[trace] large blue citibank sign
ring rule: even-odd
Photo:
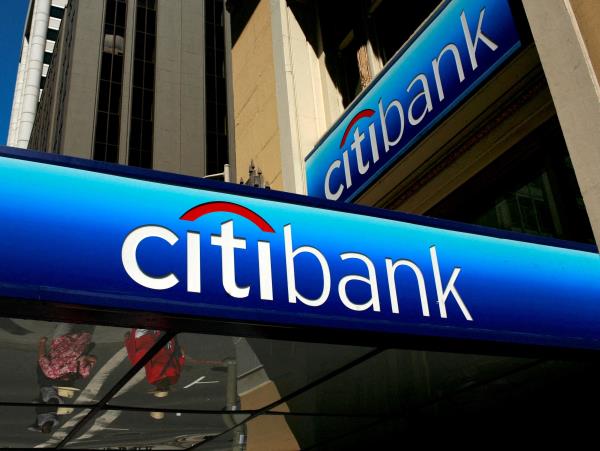
[[[158,313],[213,320],[300,329],[361,332],[399,336],[534,345],[571,349],[600,349],[600,257],[593,246],[532,237],[381,210],[181,176],[40,153],[0,148],[0,303],[19,301],[19,305],[59,303],[104,309]]]
[[[509,5],[507,0],[452,0],[444,3],[438,9],[388,64],[374,82],[354,101],[341,118],[320,141],[306,159],[307,191],[309,195],[332,200],[351,201],[359,195],[386,170],[419,142],[430,130],[450,113],[458,103],[474,91],[497,68],[519,49],[521,45]]]

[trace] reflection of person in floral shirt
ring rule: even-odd
[[[52,380],[72,380],[82,377],[84,378],[89,376],[92,368],[96,362],[96,357],[91,355],[86,355],[91,346],[91,341],[92,337],[89,332],[80,332],[62,335],[53,339],[50,345],[50,349],[46,352],[47,337],[41,337],[38,347],[38,363],[45,376]]]

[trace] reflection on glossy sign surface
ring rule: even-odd
[[[2,295],[116,308],[277,325],[303,326],[400,334],[588,348],[600,348],[600,258],[596,253],[449,230],[446,223],[382,211],[346,206],[340,211],[333,202],[320,202],[317,207],[300,197],[212,184],[230,192],[213,191],[185,186],[141,180],[155,173],[126,169],[129,177],[90,171],[94,164],[68,159],[61,165],[23,159],[25,154],[14,153],[0,158],[3,195],[0,201],[0,288]]]

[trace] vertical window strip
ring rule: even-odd
[[[225,63],[224,34],[224,5],[223,0],[205,0],[205,40],[206,76],[205,80],[206,90],[206,116],[205,120],[206,140],[206,173],[218,173],[223,171],[223,167],[228,161],[227,116],[226,81],[224,67]]]
[[[101,60],[97,107],[93,159],[101,161],[118,163],[119,147],[121,98],[122,94],[123,56],[125,45],[125,31],[126,4],[125,0],[106,0],[103,39],[103,50]]]
[[[155,74],[156,22],[156,2],[152,0],[138,0],[136,12],[136,26],[134,48],[134,54],[131,121],[129,148],[129,164],[134,166],[152,168],[153,145],[154,88]]]

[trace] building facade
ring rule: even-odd
[[[22,372],[0,372],[7,388],[0,398],[9,426],[0,437],[0,445],[90,448],[261,450],[395,449],[410,446],[484,445],[497,444],[535,446],[594,438],[595,417],[587,413],[600,397],[597,360],[574,353],[559,356],[536,349],[520,352],[476,343],[408,338],[399,345],[395,337],[314,328],[304,333],[276,325],[272,337],[262,321],[243,338],[231,333],[250,324],[221,320],[197,324],[182,316],[120,310],[54,308],[19,310],[18,303],[2,294],[5,305],[17,306],[0,320],[1,356],[22,366]],[[299,194],[307,193],[306,157],[371,88],[428,20],[453,1],[398,2],[391,0],[230,0],[226,2],[190,0],[69,0],[25,148],[200,177],[221,171],[227,161],[232,165],[231,180],[243,180],[248,166],[251,184]],[[353,203],[587,244],[597,243],[600,235],[600,135],[598,2],[588,0],[497,0],[509,6],[522,46],[396,161],[362,190]],[[43,397],[48,384],[35,363],[45,356],[45,337],[65,337],[66,332],[93,335],[97,361],[91,373],[60,385],[59,403],[71,400],[76,411],[62,414]],[[151,360],[165,349],[177,359],[170,384],[150,384],[148,375],[158,376],[131,356],[131,350],[143,342]],[[54,414],[50,435],[40,436],[43,424],[35,424],[22,434],[22,417],[30,417],[33,404],[37,414]],[[493,36],[486,37],[484,12],[472,28],[481,46],[493,47]],[[149,329],[166,344],[150,351]],[[218,280],[218,269],[211,272],[202,283]],[[236,309],[243,310],[245,299],[231,299]],[[334,230],[319,231],[334,242]],[[416,288],[399,281],[398,291]],[[103,296],[118,298],[109,286]],[[41,395],[32,405],[31,390]],[[165,269],[163,261],[153,261],[161,271]],[[238,269],[251,260],[238,259]],[[454,55],[450,49],[437,60]],[[148,290],[151,301],[160,296]]]
[[[73,0],[66,6],[60,32],[50,32],[55,41],[53,62],[44,72],[44,90],[32,109],[31,134],[18,143],[20,147],[110,162],[164,170],[199,176],[222,173],[230,152],[227,109],[227,85],[225,75],[225,23],[227,16],[220,2],[177,1],[173,2],[109,0],[105,2]],[[49,2],[39,0],[32,3],[30,17],[39,10],[50,6]],[[13,115],[15,125],[23,122],[18,110]],[[17,87],[15,103],[19,92]]]
[[[51,62],[67,0],[53,0],[49,2],[31,2],[28,10],[21,50],[7,142],[8,146],[26,147],[31,133],[38,102],[44,87],[50,62]]]
[[[555,10],[539,10],[541,2],[511,2],[525,49],[405,158],[384,174],[357,199],[357,203],[484,224],[508,229],[592,242],[599,234],[595,210],[599,204],[596,185],[589,170],[598,164],[594,125],[584,132],[583,117],[596,117],[597,105],[597,37],[591,25],[597,12],[594,2],[556,2]],[[435,1],[400,8],[384,1],[357,2],[346,9],[336,2],[245,3],[232,1],[232,60],[237,161],[242,168],[251,160],[264,168],[265,178],[279,189],[301,193],[305,192],[304,159],[345,109],[379,73],[385,64],[439,4]],[[580,61],[561,65],[548,54],[557,55],[557,44],[545,49],[549,32],[541,25],[561,22],[566,27],[562,36],[569,31],[569,40],[562,38],[560,47],[570,59],[579,54]],[[519,177],[499,176],[500,166],[511,172],[513,164],[528,173],[544,174],[540,180],[524,180],[512,187],[495,185],[485,174],[486,169],[505,181]],[[522,143],[534,154],[535,168],[525,161],[503,164],[501,156],[524,153],[513,147],[535,132],[540,138],[530,138],[539,144]],[[525,203],[538,205],[539,211],[520,205],[517,198],[525,192],[529,183],[547,186]],[[564,138],[552,138],[557,155],[553,161],[542,163],[548,144],[539,140],[554,133]],[[561,114],[563,96],[573,102],[572,107],[583,108],[582,98],[590,102],[586,110]],[[550,185],[556,186],[564,181],[566,193],[553,193],[546,180],[551,172],[559,178]],[[562,89],[573,74],[582,77],[571,89],[590,89],[587,94]],[[474,200],[461,195],[460,187],[466,184],[463,190],[478,194],[489,193],[490,198]],[[564,158],[569,169],[548,168]],[[477,174],[488,182],[481,186],[474,185]],[[558,212],[564,196],[570,206]],[[464,204],[460,209],[450,206],[451,202]],[[554,77],[563,77],[559,88]],[[515,217],[515,201],[521,209]],[[567,120],[573,121],[572,129],[568,130]],[[534,200],[544,198],[544,207]],[[577,51],[565,47],[571,43]],[[578,137],[570,137],[577,129]],[[579,152],[574,141],[582,146]]]
[[[526,0],[509,2],[523,48],[400,158],[374,179],[355,199],[355,203],[514,231],[587,243],[597,243],[600,238],[598,171],[600,167],[600,100],[598,87],[600,36],[594,26],[600,13],[597,2],[581,0],[553,1]],[[232,73],[237,167],[244,167],[251,161],[263,168],[265,179],[276,189],[306,194],[306,157],[322,143],[331,127],[339,127],[339,117],[357,102],[397,52],[420,31],[420,25],[450,2],[429,1],[405,3],[384,0],[343,2],[257,0],[252,2],[228,1],[232,23]],[[515,356],[499,358],[481,356],[472,350],[463,356],[419,350],[417,342],[412,350],[389,351],[288,402],[287,430],[303,448],[323,439],[315,449],[362,449],[387,443],[393,436],[436,442],[444,436],[453,441],[459,440],[456,431],[467,424],[473,437],[497,436],[502,430],[512,437],[519,431],[527,443],[535,443],[547,425],[563,421],[561,437],[580,433],[587,423],[580,413],[569,419],[563,412],[581,411],[581,404],[569,401],[571,387],[580,383],[578,366],[542,360],[532,366]],[[336,439],[328,440],[326,421],[315,420],[310,426],[293,412],[334,412],[340,415],[377,414],[384,418],[367,427],[345,427]],[[598,396],[585,377],[580,391]],[[254,423],[249,428],[249,446],[252,441]],[[275,424],[276,419],[262,419],[267,424]],[[545,370],[549,380],[539,381]],[[253,396],[262,397],[258,388]]]

